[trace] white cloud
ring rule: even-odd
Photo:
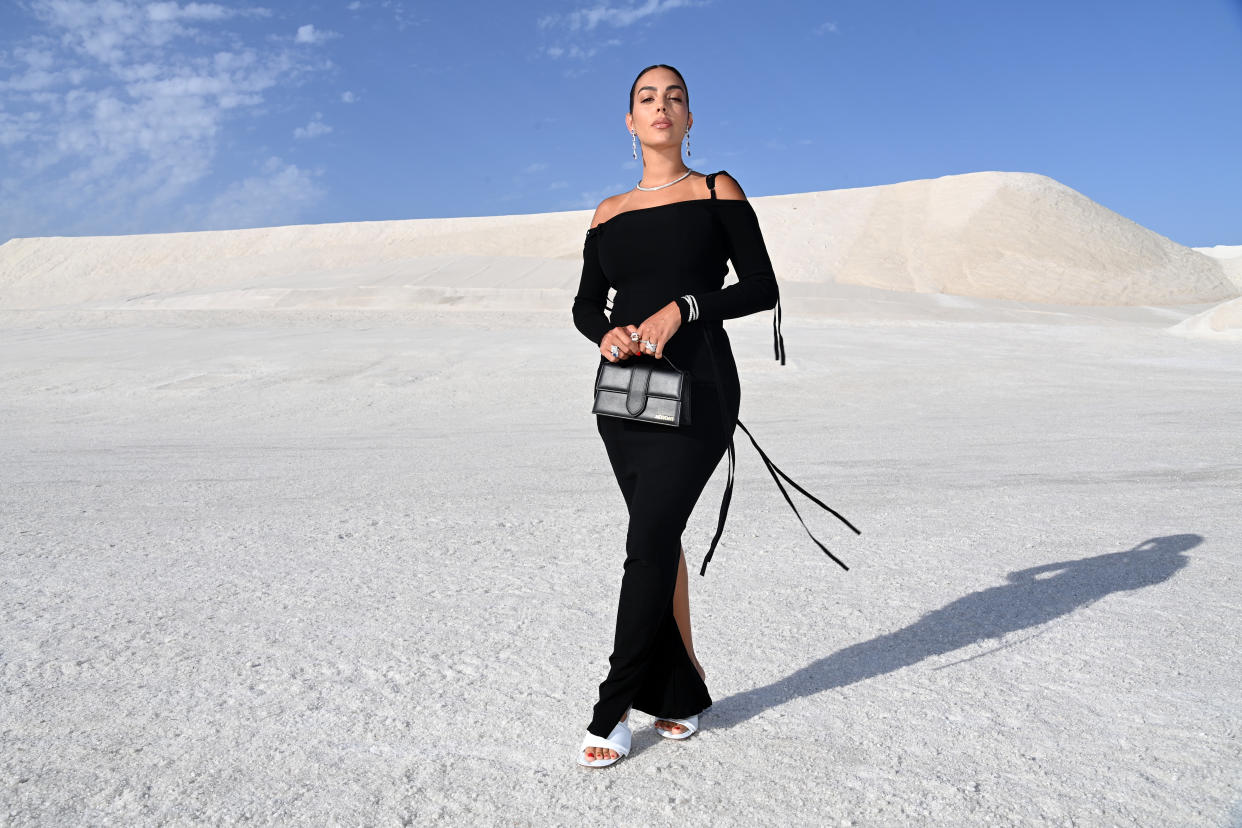
[[[674,9],[702,5],[698,0],[646,0],[646,2],[631,6],[610,6],[605,3],[601,3],[593,7],[575,10],[569,13],[544,16],[537,21],[538,28],[548,28],[560,25],[566,26],[572,30],[591,30],[601,25],[620,27],[628,26],[651,16],[665,13]]]
[[[351,104],[358,101],[358,97],[351,91],[343,91],[340,99],[342,103]]]
[[[157,2],[146,5],[146,12],[149,19],[158,22],[180,19],[191,20],[222,20],[237,16],[267,17],[271,15],[270,10],[263,8],[235,9],[211,3],[203,4],[192,2],[180,7],[177,2]]]
[[[340,36],[337,32],[316,29],[313,24],[307,24],[299,27],[296,33],[295,42],[305,44],[319,44]]]
[[[838,27],[833,21],[826,21],[818,26],[813,30],[814,34],[819,35],[827,33],[834,33],[838,32]]]
[[[399,0],[380,0],[379,6],[392,14],[394,24],[399,31],[403,31],[415,22],[410,17],[404,3]]]
[[[677,9],[708,5],[711,0],[647,0],[636,5],[609,5],[605,1],[588,8],[582,8],[562,14],[554,14],[541,17],[536,21],[537,28],[554,32],[566,30],[576,33],[576,37],[580,38],[602,26],[617,28],[627,27]],[[542,48],[542,54],[555,59],[564,58],[582,61],[592,58],[603,48],[619,46],[623,41],[616,37],[593,42],[555,43]]]
[[[187,228],[173,223],[194,212],[187,204],[231,185],[214,178],[217,148],[235,121],[260,115],[270,92],[322,68],[294,50],[288,41],[228,30],[229,19],[270,17],[267,9],[206,3],[144,2],[140,0],[32,0],[28,6],[37,30],[0,62],[0,233],[0,242],[14,235],[133,232]]]
[[[294,130],[293,134],[296,139],[308,139],[317,137],[332,132],[332,127],[324,123],[322,119],[322,113],[316,112],[309,123],[303,127],[299,127]]]
[[[362,8],[363,4],[358,0],[354,0],[348,4],[346,8],[351,11],[356,11]]]
[[[545,51],[549,56],[554,58],[565,57],[572,59],[586,59],[592,57],[599,51],[598,47],[589,46],[584,48],[574,43],[569,48],[559,47],[548,47]]]
[[[231,229],[289,224],[299,220],[307,207],[322,198],[323,192],[313,179],[314,174],[282,161],[279,157],[271,157],[264,164],[261,175],[246,178],[233,184],[212,201],[196,224],[206,229]]]
[[[146,4],[132,0],[102,0],[98,2],[83,0],[34,0],[30,7],[34,14],[52,29],[60,31],[62,43],[109,65],[124,61],[142,47],[161,46],[175,39],[193,34],[193,29],[182,25],[179,21],[217,22],[235,17],[268,17],[272,13],[263,7],[233,8],[211,4],[161,2]]]

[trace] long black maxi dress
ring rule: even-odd
[[[747,200],[716,199],[714,174],[706,176],[710,196],[621,212],[587,231],[581,280],[572,308],[575,325],[595,346],[615,326],[637,325],[672,301],[693,293],[700,313],[694,322],[684,322],[662,351],[677,368],[691,372],[691,423],[676,427],[597,415],[597,426],[629,513],[625,559],[609,673],[601,684],[588,731],[606,739],[629,706],[659,718],[687,718],[711,706],[711,699],[686,650],[672,610],[683,530],[700,495],[731,442],[739,411],[740,389],[735,361],[722,321],[776,307],[779,290],[755,212]],[[723,287],[730,259],[739,281]],[[616,288],[610,318],[604,314],[609,287]]]

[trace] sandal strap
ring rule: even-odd
[[[698,716],[696,715],[685,719],[681,719],[669,717],[660,717],[662,720],[682,725],[688,733],[692,733],[698,730]]]
[[[607,740],[589,732],[584,739],[580,750],[590,747],[607,748],[611,749],[622,755],[628,755],[630,749],[631,735],[628,725],[624,722],[620,722],[613,730]],[[622,731],[623,735],[617,731]]]

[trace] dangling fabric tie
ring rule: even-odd
[[[753,436],[739,419],[736,423],[746,434],[756,449],[784,498],[813,542],[829,557],[846,571],[850,568],[838,558],[821,542],[811,532],[781,481],[782,478],[794,488],[813,502],[836,517],[856,534],[862,533],[843,516],[810,493],[775,465],[761,448]],[[700,576],[705,575],[707,564],[712,558],[723,532],[731,499],[735,475],[735,447],[731,439],[728,449],[729,464],[727,481],[722,500],[717,529],[701,567]]]
[[[779,295],[774,310],[773,327],[775,359],[779,360],[781,365],[785,365],[785,348],[781,331],[781,311]]]
[[[761,457],[785,499],[810,537],[821,549],[827,555],[840,565],[843,569],[848,570],[847,566],[827,549],[810,531],[781,482],[781,477],[798,491],[822,508],[835,516],[855,533],[861,535],[860,531],[843,516],[811,494],[793,480],[775,465],[760,447],[754,437],[739,419],[738,424],[748,436]]]
[[[820,549],[842,568],[848,571],[848,567],[811,533],[781,481],[782,478],[814,503],[835,516],[856,534],[862,533],[843,516],[807,491],[776,466],[761,448],[749,430],[737,419],[736,423],[746,434],[756,449],[783,496],[792,509],[807,533]],[[722,536],[732,495],[735,476],[736,455],[734,443],[731,437],[728,447],[728,476],[721,504],[716,531],[700,569],[700,575],[704,577],[707,566]],[[703,333],[711,355],[722,412],[728,410],[710,337],[704,328]],[[783,358],[783,340],[777,338],[780,345],[779,355]]]
[[[717,528],[701,567],[700,576],[705,575],[706,568],[723,533],[732,494],[735,468],[735,448],[731,438],[728,448],[728,475],[720,509]]]

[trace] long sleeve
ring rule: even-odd
[[[605,335],[613,326],[605,313],[606,302],[610,286],[600,264],[598,248],[598,231],[592,232],[596,228],[591,228],[587,232],[584,244],[582,273],[572,309],[575,327],[587,338],[598,346]]]
[[[779,300],[779,291],[774,272],[756,215],[750,203],[744,200],[719,200],[717,213],[727,233],[729,258],[739,281],[718,290],[695,294],[700,320],[713,321],[735,318],[774,308]]]

